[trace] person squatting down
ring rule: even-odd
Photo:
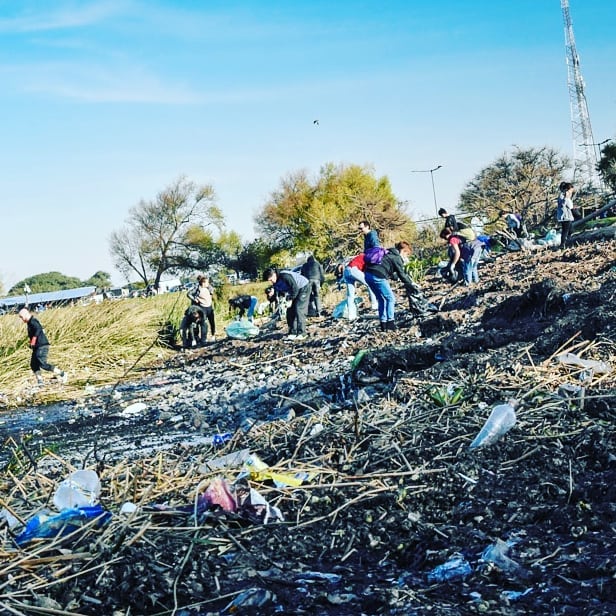
[[[202,311],[204,318],[204,324],[202,338],[204,344],[207,337],[207,325],[205,325],[205,319],[209,323],[210,329],[211,339],[215,341],[215,316],[213,308],[213,296],[214,290],[210,284],[209,277],[205,275],[199,275],[197,278],[197,284],[187,294],[193,305],[195,305]]]
[[[47,359],[50,343],[40,322],[32,314],[27,308],[22,308],[18,314],[19,318],[27,325],[27,333],[29,340],[29,344],[32,351],[30,366],[39,384],[43,384],[43,379],[41,375],[40,369],[54,373],[64,384],[68,379],[66,373],[62,370],[49,363]]]
[[[310,294],[308,308],[308,316],[321,316],[322,310],[322,306],[320,296],[320,289],[325,280],[324,271],[320,262],[316,260],[314,256],[310,255],[300,270],[301,275],[308,279],[310,287]]]
[[[191,305],[186,310],[180,325],[180,329],[183,348],[187,348],[199,346],[205,346],[206,340],[206,329],[204,317],[202,310],[196,305]]]
[[[478,272],[478,265],[483,249],[483,244],[475,237],[469,239],[460,233],[453,233],[449,227],[445,227],[440,233],[440,237],[446,241],[448,245],[448,250],[449,262],[446,269],[448,278],[452,282],[457,282],[461,274],[465,285],[468,286],[472,283],[479,281]]]
[[[347,294],[348,317],[351,322],[357,319],[357,307],[355,301],[356,292],[355,283],[363,284],[368,290],[372,310],[378,310],[378,301],[372,290],[366,282],[364,273],[365,267],[364,253],[360,254],[352,258],[344,268],[343,273],[343,279],[346,284]]]
[[[258,303],[258,298],[250,295],[241,295],[229,299],[228,302],[231,309],[235,309],[239,311],[238,318],[242,319],[247,312],[247,318],[249,322],[253,322],[253,316]]]
[[[308,303],[310,295],[310,287],[308,279],[298,273],[287,270],[278,270],[270,267],[263,273],[263,280],[269,282],[273,285],[266,290],[269,299],[274,295],[287,297],[290,303],[287,308],[286,317],[288,328],[288,340],[303,340],[306,336],[306,323]]]
[[[393,247],[388,249],[379,263],[370,263],[366,260],[365,271],[365,280],[377,299],[380,324],[381,331],[396,331],[395,318],[395,296],[387,279],[397,277],[409,289],[414,289],[415,285],[404,269],[404,259],[408,259],[411,253],[411,247],[408,242],[400,241]]]

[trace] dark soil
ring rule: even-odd
[[[324,317],[310,321],[308,340],[289,345],[281,328],[249,341],[221,340],[198,352],[182,353],[155,372],[119,386],[122,404],[106,392],[60,409],[51,422],[40,421],[35,425],[6,423],[5,465],[13,471],[20,441],[32,455],[56,442],[59,456],[75,467],[97,468],[103,484],[101,503],[114,513],[113,531],[64,543],[38,555],[50,557],[50,564],[36,563],[36,583],[18,567],[1,587],[0,603],[16,614],[336,614],[616,614],[614,407],[616,400],[615,374],[589,374],[556,361],[556,355],[567,350],[587,359],[615,362],[616,241],[609,240],[558,251],[506,254],[480,267],[481,282],[473,288],[451,287],[430,273],[421,287],[440,312],[420,319],[403,308],[397,313],[398,332],[381,333],[368,313],[354,325]],[[190,512],[205,461],[246,447],[280,472],[319,471],[300,487],[275,487],[267,478],[248,482],[282,511],[284,521],[262,525],[255,509],[231,513],[211,508],[200,514],[196,527]],[[494,406],[511,398],[519,400],[516,425],[494,445],[470,451],[468,446]],[[157,484],[134,521],[118,521],[120,469],[144,486]],[[429,572],[458,556],[467,562],[467,571],[442,582]],[[148,410],[139,416],[124,416],[121,408],[132,399],[148,400]],[[89,558],[70,562],[60,575],[52,557],[87,551]],[[11,563],[25,555],[6,534],[2,560]],[[213,387],[229,390],[225,406],[206,404]],[[584,386],[584,398],[558,396],[561,385]],[[217,450],[205,436],[229,432],[234,436]],[[44,473],[58,480],[67,469],[46,462]],[[177,482],[160,489],[160,471]],[[235,468],[225,473],[230,485],[238,475]],[[172,509],[164,513],[156,508],[164,503]]]

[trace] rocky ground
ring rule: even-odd
[[[113,514],[107,527],[55,540],[38,540],[17,549],[12,538],[19,530],[3,529],[1,608],[15,614],[336,614],[607,614],[616,613],[614,407],[616,388],[611,366],[574,366],[557,359],[563,353],[616,366],[615,340],[616,241],[600,240],[557,251],[507,253],[481,265],[479,285],[452,287],[430,272],[421,287],[440,312],[417,318],[400,303],[397,332],[382,333],[369,310],[354,324],[326,317],[310,320],[308,340],[289,344],[281,327],[247,341],[223,339],[201,350],[182,353],[154,370],[137,373],[111,391],[99,391],[76,403],[4,417],[3,503],[23,521],[48,501],[57,481],[74,468],[96,468],[102,480],[101,504]],[[495,405],[517,399],[517,424],[492,446],[470,450],[469,445]],[[242,504],[235,512],[197,506],[201,492],[219,476]],[[285,520],[263,524],[263,507],[247,507],[241,496],[252,486]],[[241,461],[255,453],[269,470],[246,477]],[[207,462],[240,451],[240,461],[222,469]],[[138,504],[129,518],[118,513],[122,502]]]

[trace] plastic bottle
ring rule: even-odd
[[[592,370],[594,374],[609,374],[611,371],[611,367],[608,363],[601,361],[580,359],[577,355],[571,353],[566,353],[556,356],[556,358],[559,362],[569,366],[573,366]]]
[[[510,400],[508,403],[495,406],[484,425],[473,441],[470,445],[470,449],[491,445],[495,442],[515,425],[516,421],[515,407],[519,404],[514,400]]]

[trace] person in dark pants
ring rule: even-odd
[[[204,332],[205,326],[204,315],[201,309],[195,305],[191,305],[186,310],[180,325],[180,329],[182,340],[182,344],[183,348],[190,348],[194,346],[204,346],[205,339]]]
[[[18,314],[19,318],[27,325],[27,333],[32,351],[30,366],[39,384],[43,384],[43,379],[41,375],[41,370],[52,372],[64,383],[68,382],[66,373],[48,362],[47,358],[50,344],[48,339],[40,322],[32,314],[27,308],[22,308]]]
[[[322,306],[320,296],[321,285],[323,284],[325,279],[323,267],[319,261],[318,262],[312,254],[304,264],[301,269],[300,273],[309,280],[310,290],[310,295],[308,307],[308,316],[320,316],[322,312]]]
[[[574,184],[567,182],[560,182],[557,210],[557,221],[561,223],[561,236],[560,249],[565,249],[570,236],[574,219],[572,197],[574,190]]]
[[[271,283],[273,287],[267,288],[268,299],[275,295],[286,296],[291,303],[287,308],[286,316],[289,334],[288,340],[303,340],[306,336],[306,324],[307,310],[310,293],[310,287],[308,279],[298,273],[287,270],[277,270],[273,268],[267,268],[263,275],[263,280]]]
[[[214,291],[210,283],[209,277],[205,275],[199,275],[197,278],[197,285],[186,294],[194,305],[196,305],[202,312],[204,317],[210,325],[210,334],[212,341],[215,340],[215,317],[213,305],[213,297]],[[206,344],[207,328],[205,322],[202,331],[201,345]]]

